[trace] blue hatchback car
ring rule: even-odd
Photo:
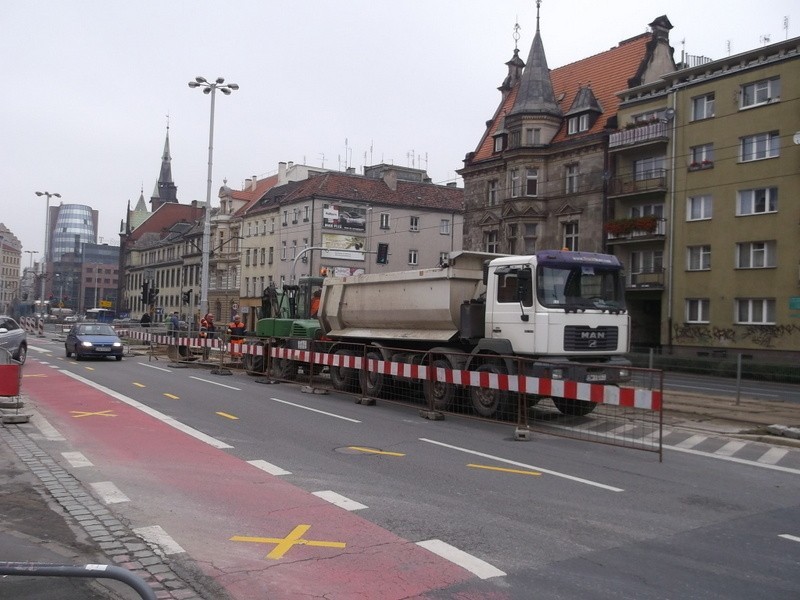
[[[123,343],[110,325],[99,323],[80,323],[73,326],[67,336],[65,343],[66,356],[70,357],[74,354],[77,361],[85,357],[105,357],[112,356],[121,362],[123,355]]]

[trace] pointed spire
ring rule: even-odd
[[[520,89],[510,115],[527,114],[542,114],[562,117],[562,111],[556,102],[540,32],[539,9],[541,0],[537,0],[537,18],[536,31],[520,84]]]
[[[518,41],[520,37],[519,31],[521,28],[517,20],[514,26],[514,30],[513,37],[515,46],[512,57],[509,61],[505,63],[508,68],[508,72],[506,77],[501,85],[498,89],[502,92],[504,98],[514,87],[520,80],[525,64],[519,56]]]
[[[164,148],[161,159],[161,166],[158,179],[155,185],[153,194],[150,200],[153,212],[160,206],[165,203],[177,203],[177,189],[173,182],[171,170],[171,158],[169,144],[169,117],[167,114],[167,128]]]

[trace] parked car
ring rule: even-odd
[[[87,357],[103,357],[114,356],[119,362],[123,358],[123,343],[110,325],[101,323],[77,323],[70,329],[65,342],[65,351],[68,358],[74,354],[77,361]]]
[[[24,364],[27,356],[27,335],[24,329],[11,317],[0,315],[0,348],[3,348],[11,354],[12,358]]]

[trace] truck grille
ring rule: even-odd
[[[618,343],[618,328],[614,326],[603,326],[595,328],[591,328],[586,326],[566,326],[564,330],[564,351],[586,351],[591,352],[601,350],[616,350]]]

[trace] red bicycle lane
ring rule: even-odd
[[[123,396],[107,393],[56,370],[30,360],[26,367],[24,391],[43,416],[67,439],[72,449],[81,451],[94,465],[93,476],[112,481],[131,501],[111,506],[123,514],[133,527],[159,525],[184,549],[206,575],[211,577],[235,599],[318,597],[335,598],[408,598],[459,586],[477,579],[472,573],[352,513],[338,507],[261,470],[170,425]]]

